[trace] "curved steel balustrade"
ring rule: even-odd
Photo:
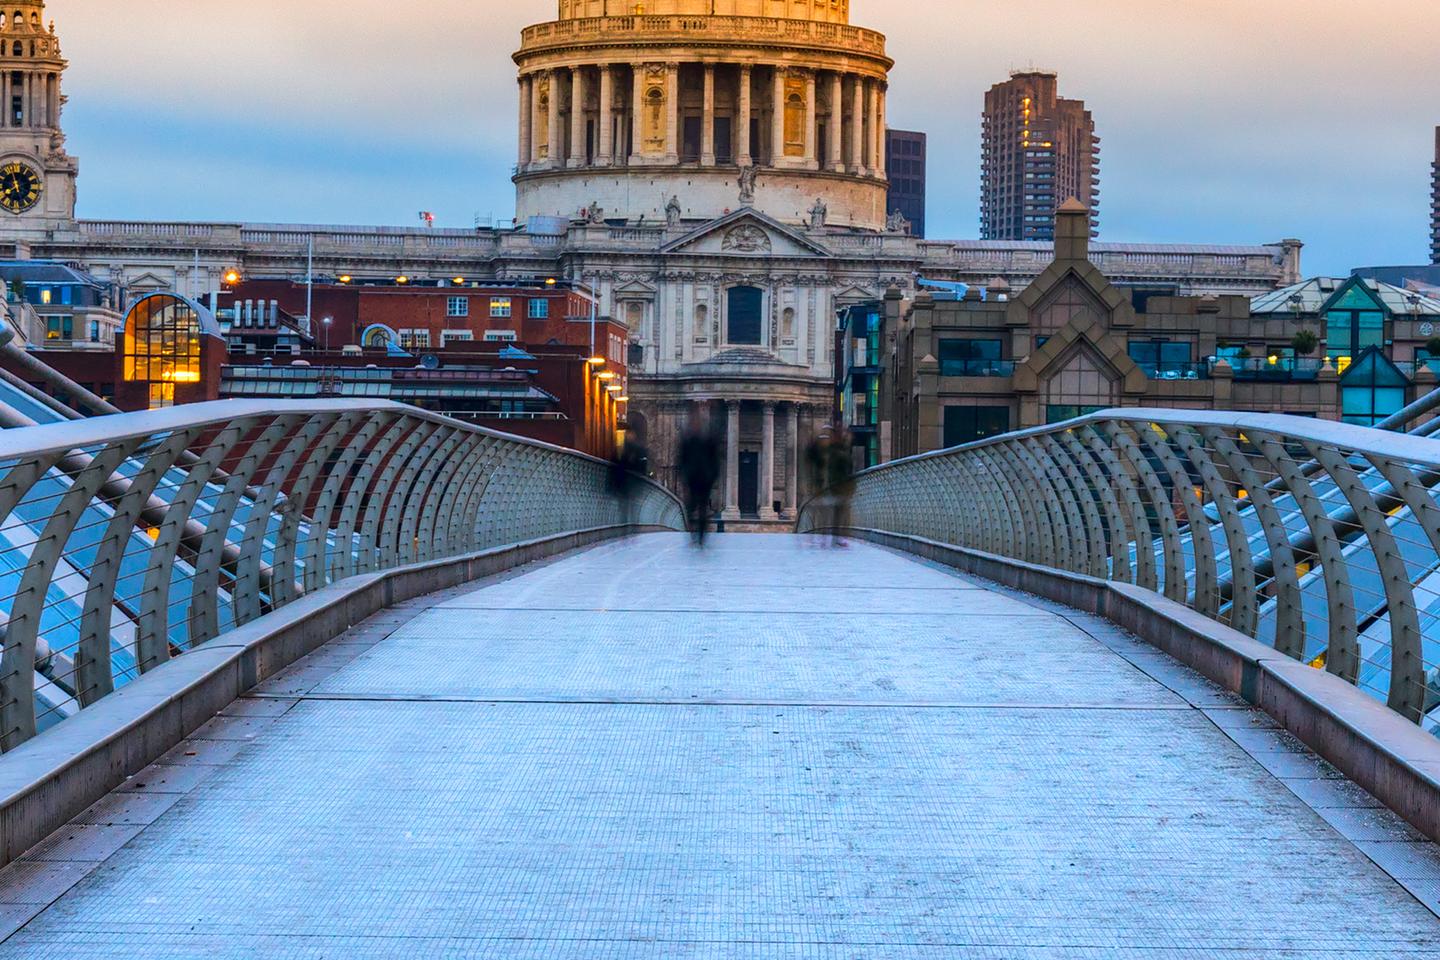
[[[1440,731],[1440,441],[1413,435],[1285,416],[1157,410],[1110,410],[1055,426],[1033,429],[893,463],[859,474],[847,527],[916,536],[1066,571],[1129,582],[1158,593],[1358,686],[1406,717]],[[801,511],[800,531],[815,531],[835,524],[814,500]]]
[[[0,613],[5,619],[0,675],[0,741],[7,750],[176,655],[344,578],[567,533],[623,524],[684,528],[682,507],[667,491],[647,481],[626,504],[607,493],[607,464],[575,452],[493,432],[393,403],[228,401],[0,431]]]

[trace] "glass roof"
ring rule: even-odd
[[[1256,315],[1294,313],[1298,303],[1300,313],[1314,315],[1324,312],[1353,279],[1357,285],[1361,285],[1391,313],[1398,316],[1440,316],[1440,301],[1390,284],[1368,279],[1318,277],[1252,299],[1251,312]]]

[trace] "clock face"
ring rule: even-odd
[[[9,161],[0,166],[0,208],[17,215],[28,211],[38,203],[42,188],[42,181],[40,175],[26,164],[16,161]]]

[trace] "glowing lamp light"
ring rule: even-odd
[[[399,285],[407,285],[410,281],[410,277],[403,275],[397,277],[395,282]]]
[[[224,278],[225,283],[232,285],[237,284],[241,279],[241,275],[237,270],[231,269],[225,273]]]
[[[457,286],[465,284],[465,278],[457,276],[453,278],[452,282]]]
[[[347,274],[343,274],[338,279],[339,283],[344,284],[350,284],[352,281],[352,277]]]
[[[604,381],[610,381],[616,379],[617,375],[613,372],[609,371],[605,371],[597,374],[597,379]]]
[[[613,394],[618,394],[622,390],[621,386],[614,384],[610,384],[606,389]]]
[[[618,396],[614,399],[619,403],[628,403],[629,401],[628,396]]]
[[[557,285],[557,279],[553,278],[547,278],[545,282],[545,286],[553,287]]]
[[[607,362],[606,358],[598,356],[588,358],[587,362],[592,366],[604,366]]]

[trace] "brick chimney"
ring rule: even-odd
[[[1056,211],[1055,257],[1057,261],[1088,261],[1091,228],[1089,210],[1077,199],[1072,197],[1064,202]]]

